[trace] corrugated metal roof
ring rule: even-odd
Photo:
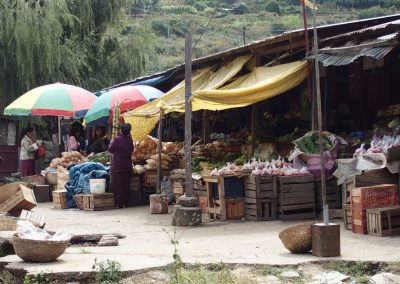
[[[262,40],[256,41],[243,46],[233,48],[197,59],[194,59],[192,63],[194,64],[203,63],[207,63],[212,64],[212,60],[233,54],[239,56],[246,53],[251,52],[251,49],[258,46],[262,46],[267,48],[270,41],[289,35],[301,34],[304,33],[304,29],[296,29],[298,30],[289,31],[277,36],[268,37]],[[375,22],[381,23],[383,22],[382,26],[387,26],[394,23],[395,25],[399,20],[400,14],[393,15],[367,19],[327,25],[321,26],[317,28],[319,32],[327,31],[333,28],[341,29],[342,28],[349,28],[356,24],[359,25],[361,24],[365,26],[371,25]],[[112,88],[129,84],[138,83],[138,82],[160,76],[165,76],[169,77],[173,74],[179,69],[183,70],[184,64],[181,64],[167,70],[155,73],[151,75],[143,76],[127,82],[120,83],[109,88]],[[310,34],[313,30],[309,27],[308,30]],[[355,32],[363,32],[363,30],[358,30]],[[375,29],[378,26],[374,25]],[[352,33],[351,31],[349,35]]]
[[[395,46],[388,46],[384,47],[381,47],[366,49],[353,53],[349,52],[345,52],[336,54],[329,54],[325,53],[319,54],[318,59],[324,66],[343,66],[352,63],[361,57],[369,57],[373,58],[377,60],[383,59],[390,51],[392,51]]]

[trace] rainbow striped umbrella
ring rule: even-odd
[[[32,89],[18,98],[4,109],[4,115],[11,115],[23,116],[36,115],[66,116],[70,117],[83,117],[92,104],[94,103],[97,97],[92,93],[82,88],[71,85],[59,83],[53,83],[55,84],[46,85]]]
[[[113,112],[115,104],[119,102],[120,108],[120,113],[123,113],[141,106],[163,95],[164,93],[155,88],[144,85],[137,85],[133,86],[129,85],[112,89],[102,94],[93,104],[88,111],[85,117],[85,123],[89,126],[107,123]]]

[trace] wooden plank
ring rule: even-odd
[[[279,211],[283,211],[292,210],[297,210],[304,209],[315,208],[315,203],[307,203],[305,204],[295,205],[291,205],[279,206]]]
[[[256,198],[257,198],[257,196],[256,191],[245,190],[245,197]]]
[[[302,183],[310,183],[314,181],[314,177],[311,175],[308,175],[304,176],[282,176],[278,177],[278,181],[281,185],[284,184],[290,184],[295,183],[293,184]]]
[[[298,184],[285,184],[280,186],[279,190],[280,194],[282,192],[315,192],[314,187],[314,183],[300,183]]]

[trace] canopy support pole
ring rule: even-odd
[[[202,121],[203,127],[203,140],[204,144],[208,143],[210,138],[210,111],[208,110],[203,110],[203,117]]]
[[[252,108],[251,127],[251,135],[252,139],[251,144],[251,156],[253,156],[256,148],[256,141],[255,137],[257,129],[257,113],[258,107],[257,109],[257,104],[252,104]]]
[[[164,120],[165,120],[164,111],[162,110],[160,110],[160,116],[158,126],[158,139],[157,154],[158,152],[157,161],[157,189],[156,194],[161,194],[162,171],[162,135]]]
[[[191,124],[192,116],[192,109],[190,99],[192,91],[192,37],[190,33],[187,33],[185,40],[185,187],[186,197],[192,197],[193,193],[192,167],[191,162],[191,152],[192,130],[192,122]]]

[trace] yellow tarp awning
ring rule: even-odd
[[[300,84],[307,76],[307,61],[299,61],[295,62],[271,67],[257,67],[250,73],[241,77],[229,84],[217,90],[207,90],[203,89],[195,92],[192,97],[192,106],[193,110],[199,110],[203,109],[212,110],[223,110],[232,108],[243,107],[257,102],[266,100],[289,90]]]
[[[232,108],[243,107],[254,103],[268,99],[285,92],[300,84],[307,76],[307,61],[301,61],[270,67],[258,67],[248,74],[240,77],[228,84],[224,86],[228,81],[236,75],[249,60],[251,56],[245,56],[234,59],[232,62],[221,67],[215,72],[209,68],[200,70],[193,74],[192,85],[192,90],[193,94],[191,100],[193,111],[205,109],[210,110],[223,110]],[[184,80],[159,99],[149,103],[139,108],[124,114],[125,121],[132,125],[132,135],[137,140],[143,140],[146,136],[155,126],[159,118],[160,109],[164,109],[165,113],[174,112],[184,112]]]
[[[159,119],[160,109],[163,109],[165,113],[176,112],[184,112],[185,92],[185,82],[183,81],[176,86],[160,98],[138,108],[124,114],[123,116],[126,122],[132,124],[132,134],[133,138],[139,141],[144,140],[155,126]],[[212,90],[221,87],[237,74],[250,59],[252,55],[247,55],[236,58],[231,62],[224,65],[215,71],[210,68],[201,69],[193,72],[192,79],[192,92],[199,90]]]

